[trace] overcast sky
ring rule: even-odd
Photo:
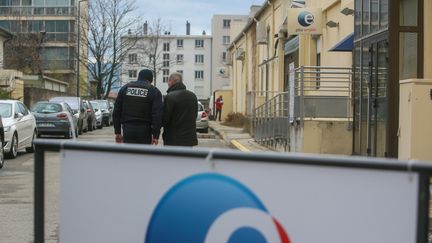
[[[178,34],[183,35],[186,31],[186,21],[191,22],[191,35],[200,35],[204,29],[209,34],[211,34],[211,19],[213,15],[220,14],[236,14],[249,15],[249,10],[251,5],[262,5],[265,0],[137,0],[136,4],[138,8],[135,14],[139,14],[145,20],[151,22],[159,18],[161,19],[164,26],[170,27],[171,34]]]

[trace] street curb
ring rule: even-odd
[[[246,152],[252,152],[236,140],[231,140],[230,142],[233,147],[241,151]]]

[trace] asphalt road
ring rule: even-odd
[[[12,160],[6,160],[3,169],[0,169],[0,242],[14,243],[33,242],[33,166],[34,168],[33,154],[28,154],[22,151],[17,158]],[[47,153],[45,156],[46,160],[45,183],[45,216],[46,220],[45,233],[46,242],[58,242],[59,225],[59,177],[60,153]],[[110,143],[114,142],[113,127],[103,127],[105,128],[84,134],[78,138],[78,141],[106,142]],[[208,134],[199,134],[199,143],[198,147],[225,148],[229,148],[229,145],[219,139],[214,134],[210,133]]]

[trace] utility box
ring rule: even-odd
[[[416,79],[410,79],[400,81],[399,127],[399,131],[398,135],[399,139],[399,154],[398,159],[403,160],[415,159],[422,160],[432,160],[432,79],[424,79],[420,80]]]

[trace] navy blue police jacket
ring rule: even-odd
[[[125,85],[119,90],[117,98],[114,105],[113,119],[115,134],[121,134],[121,124],[128,123],[134,123],[138,124],[141,123],[150,125],[151,127],[153,138],[159,139],[162,122],[163,106],[161,91],[147,81],[138,80],[138,81],[131,82]]]

